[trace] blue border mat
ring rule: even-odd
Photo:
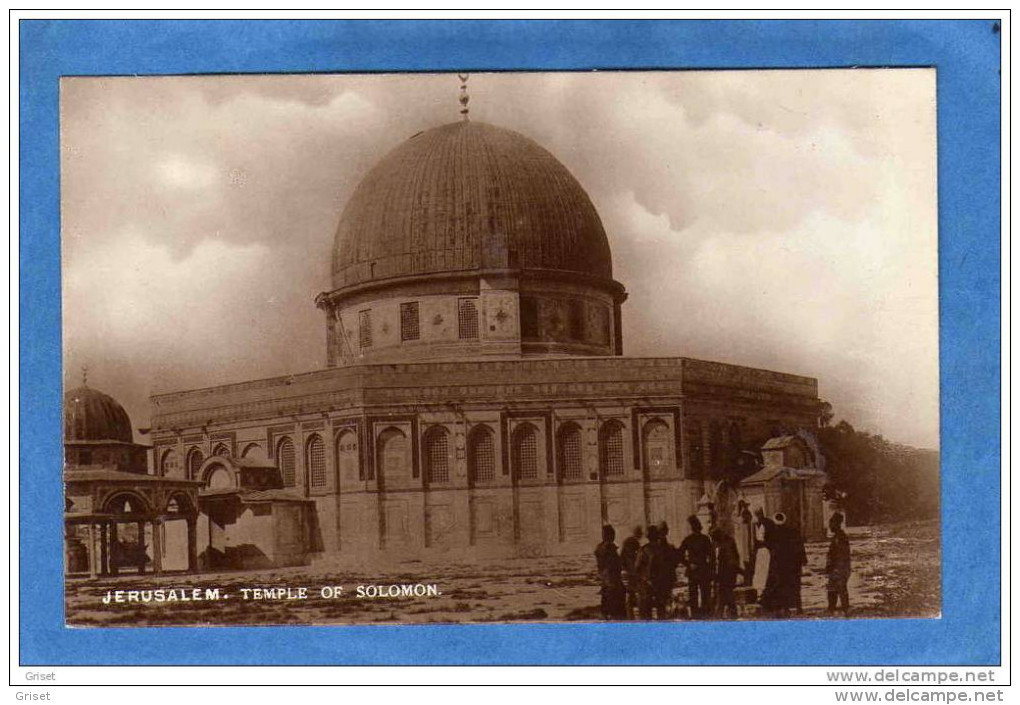
[[[310,21],[22,21],[21,26],[20,341],[21,664],[160,664],[994,664],[1000,661],[1000,37],[990,21],[854,21],[458,21],[454,22]],[[65,75],[264,72],[644,68],[841,67],[859,66],[937,66],[941,330],[940,334],[944,558],[943,619],[934,620],[631,624],[82,629],[63,627],[61,431],[58,79]]]

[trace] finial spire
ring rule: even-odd
[[[460,113],[465,121],[469,121],[469,111],[468,104],[470,99],[467,90],[467,82],[469,78],[469,74],[465,73],[458,73],[458,77],[461,81],[459,101],[461,106]]]
[[[87,386],[87,382],[88,368],[87,364],[82,366],[81,371],[82,369],[82,382],[83,386]]]

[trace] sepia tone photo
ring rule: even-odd
[[[74,627],[939,617],[941,611],[935,70],[930,69],[115,77],[64,78],[60,89],[64,396],[65,622]]]

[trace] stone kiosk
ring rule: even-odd
[[[197,493],[202,483],[184,478],[158,477],[147,473],[147,446],[134,444],[130,420],[122,407],[108,395],[84,385],[66,392],[64,401],[65,571],[66,575],[116,575],[125,569],[142,574],[148,569],[158,573],[166,569],[194,571],[198,567],[196,550],[198,510]]]

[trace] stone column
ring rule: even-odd
[[[138,574],[140,575],[145,574],[146,555],[145,536],[145,531],[146,521],[136,521],[138,541],[138,553],[137,560]]]
[[[110,551],[110,574],[114,576],[118,575],[119,570],[118,561],[119,546],[118,531],[118,524],[115,519],[111,524],[109,533]]]
[[[107,575],[109,572],[109,564],[108,529],[108,525],[105,521],[101,526],[100,533],[100,567],[99,571],[101,575]]]
[[[197,550],[197,516],[189,516],[187,519],[187,568],[188,572],[196,572],[198,567]]]
[[[95,542],[95,529],[94,524],[90,522],[88,525],[88,547],[89,571],[90,577],[95,578],[97,575],[97,569],[96,565],[97,561],[97,554]]]
[[[161,519],[155,519],[152,523],[152,535],[153,557],[154,572],[159,575],[162,569],[162,535],[163,525]]]

